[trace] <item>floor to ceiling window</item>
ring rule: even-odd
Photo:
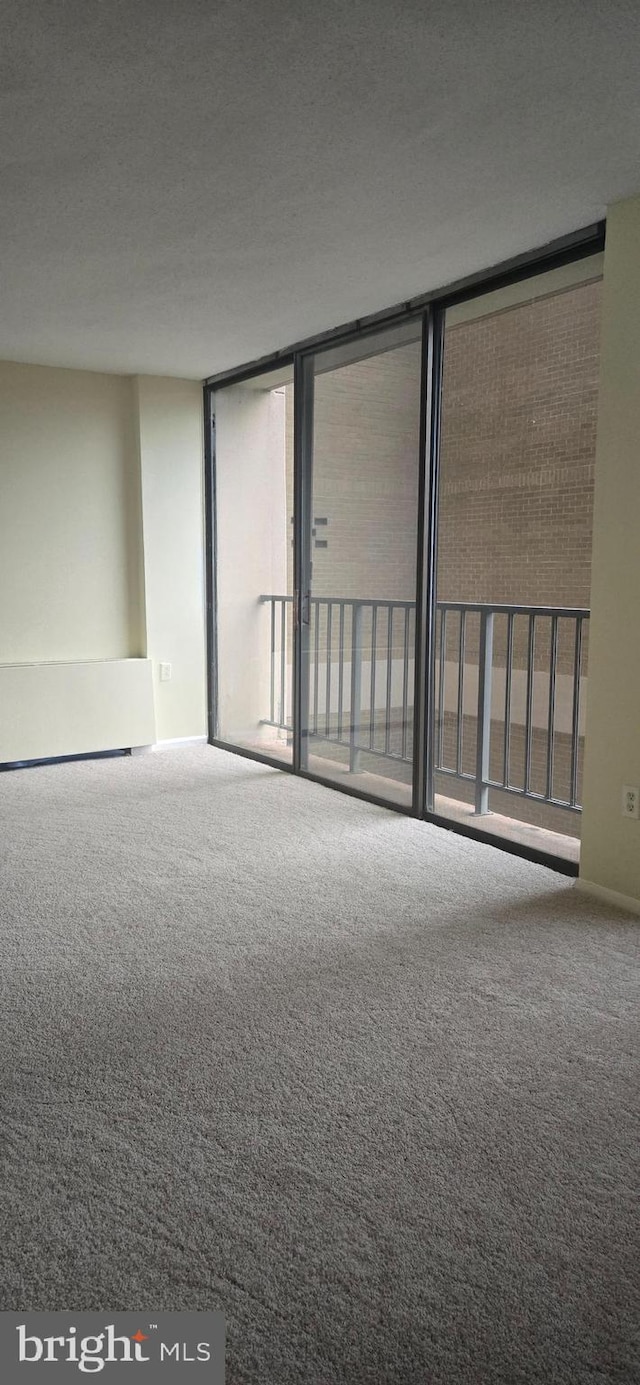
[[[598,364],[601,257],[595,236],[587,248],[506,277],[500,288],[452,294],[390,324],[290,352],[267,368],[214,382],[206,391],[215,431],[210,494],[215,503],[212,739],[354,792],[573,866],[578,854],[582,769],[587,707],[591,520]]]
[[[592,505],[599,356],[600,260],[596,259],[569,265],[448,309],[445,315],[441,405],[434,694],[434,809],[441,815],[523,841],[543,842],[547,849],[577,857],[587,694]]]

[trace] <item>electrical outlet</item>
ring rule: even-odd
[[[623,816],[633,819],[640,819],[640,787],[625,785],[622,789],[622,812]]]
[[[159,675],[160,681],[170,681],[172,674],[172,667],[170,663],[162,662],[159,665]]]

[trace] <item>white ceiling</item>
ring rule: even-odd
[[[0,357],[26,362],[198,377],[221,370],[489,266],[603,217],[607,204],[640,191],[640,6],[633,0],[239,0],[3,0],[0,60]]]

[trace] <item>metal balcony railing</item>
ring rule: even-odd
[[[433,760],[435,773],[475,785],[475,812],[488,813],[489,792],[493,789],[580,813],[579,796],[589,609],[439,601],[436,606],[435,665],[433,672]],[[311,596],[309,614],[309,666],[308,739],[338,745],[348,753],[349,769],[356,773],[370,756],[411,764],[413,749],[415,602]],[[293,596],[265,595],[259,599],[270,609],[270,707],[264,723],[292,733],[291,667]]]

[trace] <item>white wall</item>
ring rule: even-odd
[[[21,735],[8,739],[16,758],[27,758],[36,741],[41,755],[107,748],[119,735],[94,689],[110,686],[111,669],[99,683],[79,665],[149,656],[153,662],[157,729],[151,704],[144,720],[146,741],[206,735],[204,588],[202,388],[198,382],[131,378],[0,362],[0,668],[6,675],[0,685],[0,713],[7,724],[12,718]],[[78,674],[35,675],[10,672],[13,666],[50,663],[78,665]],[[12,691],[27,677],[31,723],[27,726]],[[172,663],[172,681],[159,684],[157,664],[160,660]],[[94,703],[94,719],[80,718],[78,696]],[[131,719],[131,745],[141,733],[142,721]],[[123,666],[123,679],[139,676]]]
[[[606,235],[594,519],[588,707],[581,863],[581,880],[640,902],[640,822],[621,817],[622,784],[640,785],[640,573],[639,550],[640,516],[640,197],[614,206],[608,214]]]
[[[84,372],[0,363],[0,658],[1,662],[117,658],[141,654],[139,518],[131,382],[121,378]]]
[[[135,390],[138,404],[146,633],[146,653],[153,660],[157,735],[158,740],[207,735],[203,478],[203,396],[200,382],[154,377],[138,377]],[[171,681],[161,682],[159,678],[159,662],[171,663]]]

